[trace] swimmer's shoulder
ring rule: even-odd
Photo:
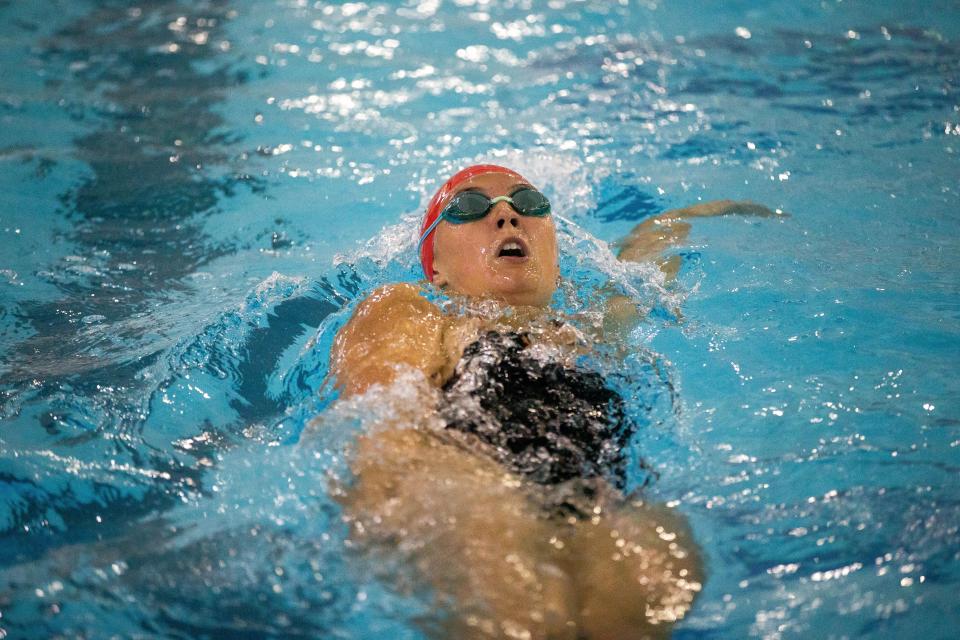
[[[436,306],[425,298],[421,287],[407,283],[398,283],[383,286],[373,291],[356,308],[348,326],[352,325],[356,328],[373,329],[403,329],[404,325],[398,326],[394,323],[403,323],[410,322],[428,325],[441,320],[442,314]]]
[[[349,321],[337,334],[332,351],[332,368],[341,387],[349,393],[361,392],[372,384],[387,383],[394,378],[397,366],[413,367],[429,378],[435,377],[445,363],[442,357],[444,318],[440,310],[423,296],[423,289],[411,284],[393,284],[376,289],[358,305]]]
[[[425,298],[425,291],[422,286],[411,283],[393,283],[376,288],[361,304],[361,306],[373,306],[386,305],[390,306],[409,305],[420,310],[431,310],[439,313],[437,307]]]

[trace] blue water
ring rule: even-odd
[[[672,397],[653,406],[649,427],[635,446],[659,474],[647,493],[685,514],[705,555],[709,577],[704,592],[674,635],[681,638],[949,638],[960,623],[960,396],[956,377],[960,338],[960,13],[954,2],[727,2],[487,1],[368,3],[7,0],[0,2],[0,541],[0,638],[179,637],[421,637],[413,621],[429,607],[421,594],[397,594],[351,559],[349,533],[327,488],[357,427],[358,416],[337,414],[324,379],[330,340],[360,296],[380,283],[418,278],[410,230],[426,198],[450,170],[480,159],[514,165],[546,190],[561,217],[567,307],[580,308],[596,285],[611,277],[652,312],[631,338],[635,352],[662,363]],[[649,269],[620,270],[607,246],[654,212],[717,198],[749,199],[790,214],[778,220],[737,218],[698,220],[686,246],[678,285],[662,288]],[[321,415],[325,430],[306,426]]]

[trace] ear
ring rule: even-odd
[[[443,288],[449,283],[449,279],[446,274],[446,271],[442,256],[435,251],[433,258],[432,269],[433,278],[432,279],[432,284],[439,288]]]

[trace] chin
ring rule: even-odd
[[[517,283],[516,286],[499,288],[493,295],[502,299],[511,305],[528,306],[537,306],[544,307],[548,305],[552,296],[553,291],[546,291],[542,288],[538,287],[532,287],[523,283]]]
[[[540,294],[527,294],[525,295],[510,295],[504,296],[504,301],[513,306],[545,307],[549,306],[549,303],[552,296],[544,296]]]
[[[547,306],[552,298],[553,288],[544,286],[541,273],[531,274],[528,270],[518,273],[501,273],[493,274],[489,281],[491,285],[485,289],[494,297],[500,298],[512,305],[535,306]]]

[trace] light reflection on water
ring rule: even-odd
[[[958,345],[957,246],[958,14],[948,2],[914,9],[795,3],[788,7],[702,8],[683,3],[501,2],[344,3],[112,2],[58,4],[47,14],[19,3],[3,4],[5,49],[2,93],[0,251],[1,546],[0,629],[56,633],[253,634],[418,637],[410,624],[426,601],[387,592],[342,562],[345,532],[326,490],[325,470],[342,464],[336,448],[351,440],[348,423],[321,448],[289,445],[330,398],[320,393],[330,337],[352,301],[381,281],[416,278],[409,228],[440,176],[469,161],[488,158],[519,167],[547,190],[566,219],[567,271],[585,288],[616,267],[601,241],[613,241],[649,214],[704,198],[748,198],[792,213],[778,225],[733,219],[704,221],[684,251],[682,325],[656,313],[634,338],[669,361],[680,412],[657,414],[664,432],[642,442],[661,475],[650,493],[686,513],[709,560],[707,590],[678,635],[794,637],[825,634],[896,637],[908,629],[942,637],[955,624],[960,428],[952,359]],[[671,307],[657,287],[637,288],[652,309]]]

